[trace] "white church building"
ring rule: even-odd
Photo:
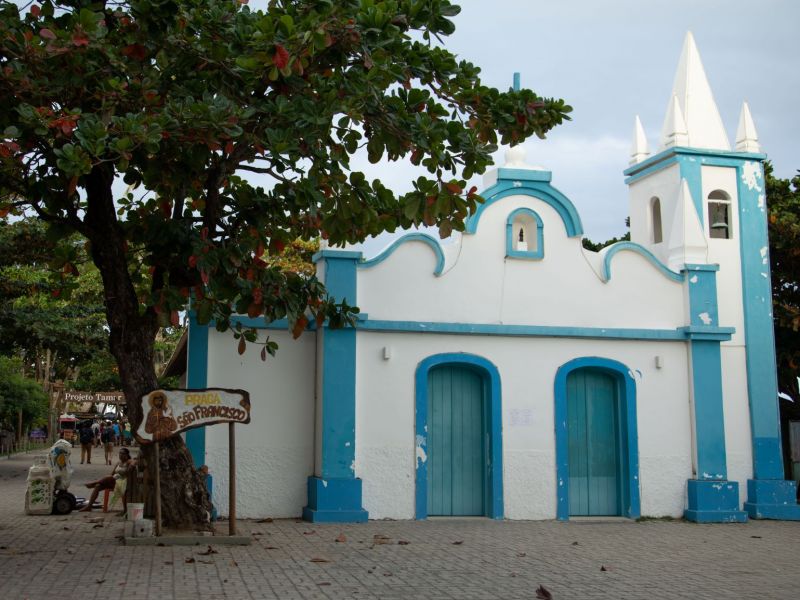
[[[237,427],[237,512],[240,517],[298,517],[321,522],[356,522],[368,519],[424,519],[429,516],[474,515],[500,519],[562,519],[594,515],[683,517],[698,522],[740,522],[752,518],[800,519],[795,482],[784,480],[780,438],[762,154],[749,110],[744,104],[732,149],[692,38],[687,35],[657,152],[650,154],[637,117],[631,165],[624,173],[630,193],[630,239],[595,252],[582,248],[583,225],[573,203],[551,184],[551,172],[526,164],[521,146],[508,151],[505,165],[486,175],[482,203],[454,242],[445,244],[425,233],[408,233],[369,261],[352,249],[323,248],[315,257],[319,277],[333,296],[362,309],[356,328],[311,330],[294,341],[285,323],[238,317],[281,345],[276,357],[262,363],[255,351],[239,356],[230,335],[189,320],[187,388],[244,388],[251,394],[252,423]],[[214,476],[213,501],[223,515],[227,509],[227,428],[211,427],[187,432],[186,440],[197,464],[208,464]]]

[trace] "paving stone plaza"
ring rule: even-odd
[[[541,585],[556,599],[579,598],[715,598],[797,599],[800,586],[800,522],[752,521],[746,524],[700,525],[685,522],[641,521],[508,522],[483,519],[431,519],[425,522],[373,521],[363,525],[320,525],[291,520],[268,522],[241,521],[239,531],[254,538],[250,547],[208,546],[125,547],[120,538],[124,527],[119,515],[97,511],[61,516],[29,516],[24,514],[25,477],[34,454],[0,458],[0,597],[4,600],[69,598],[138,599],[385,598],[500,599],[535,598]],[[83,483],[105,474],[109,466],[76,464],[71,490],[82,496]]]

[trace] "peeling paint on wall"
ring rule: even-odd
[[[417,468],[419,468],[420,464],[425,464],[427,461],[427,455],[425,450],[426,440],[425,436],[417,435],[416,438],[416,452]]]
[[[703,312],[698,315],[699,319],[703,322],[704,325],[711,325],[712,321],[712,320],[708,312]]]
[[[748,161],[744,163],[741,174],[741,179],[751,192],[753,190],[760,192],[763,190],[758,183],[762,176],[761,167],[760,163],[753,161]],[[758,206],[761,206],[760,201]]]

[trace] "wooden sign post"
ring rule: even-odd
[[[155,470],[155,536],[161,536],[161,527],[162,521],[161,516],[161,500],[160,477],[160,443],[156,441],[154,449],[156,469]]]
[[[156,467],[155,472],[155,534],[161,536],[160,442],[186,430],[218,423],[229,423],[229,535],[236,536],[236,488],[235,423],[246,424],[250,422],[250,406],[249,393],[243,390],[235,390],[216,388],[198,390],[174,390],[162,389],[153,391],[142,397],[143,409],[148,403],[149,409],[134,436],[140,444],[155,443],[154,450]]]

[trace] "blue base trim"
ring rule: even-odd
[[[797,502],[797,482],[789,480],[751,480],[747,481],[748,500],[743,506],[752,519],[800,520],[800,506]]]
[[[739,495],[738,482],[734,482],[722,480],[688,480],[688,506],[683,515],[689,521],[706,523],[723,522],[747,522],[747,513],[739,509]]]
[[[699,523],[746,523],[748,519],[747,513],[743,511],[706,511],[690,510],[688,509],[684,511],[684,518],[689,521]]]
[[[307,480],[308,498],[308,505],[303,510],[303,519],[312,522],[348,523],[359,522],[366,522],[368,518],[368,512],[362,508],[362,480],[357,478],[350,479],[340,478],[323,478],[312,476]]]

